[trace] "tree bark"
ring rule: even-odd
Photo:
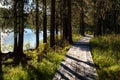
[[[55,42],[55,35],[54,30],[55,32],[54,28],[55,30],[55,0],[51,0],[51,21],[50,34],[50,47],[54,48]]]
[[[85,36],[83,35],[85,35],[85,31],[84,18],[84,13],[83,4],[84,6],[83,2],[84,4],[83,0],[81,0],[81,6],[80,19],[80,31],[81,35]]]
[[[114,16],[113,14],[114,18],[113,20],[114,24],[114,30],[117,35],[118,33],[118,28],[117,19],[118,17],[117,10],[114,10]]]
[[[38,21],[39,12],[38,5],[38,0],[36,0],[36,50],[39,46],[39,27],[38,23],[39,19]]]
[[[61,25],[60,30],[61,38],[63,38],[63,9],[64,11],[63,6],[63,0],[62,0],[58,3],[60,3],[60,27]]]
[[[58,17],[56,14],[56,20],[57,18],[55,28],[56,35],[56,39],[58,39],[58,26],[59,26],[58,22],[59,24]]]
[[[67,32],[69,31],[67,30],[68,21],[67,20],[68,17],[67,17],[67,0],[63,0],[63,7],[64,8],[62,12],[62,16],[63,16],[63,21],[62,21],[63,22],[63,41],[65,41],[66,42],[68,40],[68,33]],[[67,31],[67,32],[66,32]]]
[[[72,32],[71,19],[71,0],[67,0],[68,6],[68,23],[67,27],[68,31],[68,35],[69,39],[68,39],[70,44],[73,43],[72,38]]]
[[[98,29],[97,27],[97,36],[103,35],[102,34],[102,27],[101,18],[99,16],[97,24]]]
[[[18,52],[19,54],[23,54],[23,43],[24,39],[23,41],[24,35],[24,8],[23,10],[24,6],[24,1],[23,0],[19,1],[20,8],[19,6],[20,10],[19,14],[20,12],[19,16],[20,14],[19,20],[20,18],[19,31],[19,35],[18,48]]]
[[[1,45],[1,27],[0,30],[0,80],[3,80],[2,73],[2,58]]]
[[[46,8],[47,7],[46,4],[46,0],[43,0],[43,43],[47,43],[47,21]]]
[[[59,20],[59,13],[57,9],[55,16],[56,21],[55,22],[55,29],[56,35],[56,39],[58,39],[58,32]]]
[[[14,0],[14,53],[18,52],[17,51],[17,0]]]

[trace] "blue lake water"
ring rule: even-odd
[[[13,51],[14,43],[14,33],[13,32],[9,33],[7,33],[1,32],[1,43],[2,51],[3,53],[12,52]],[[32,49],[35,48],[36,42],[36,34],[35,30],[31,29],[24,29],[24,50],[28,49]],[[40,41],[43,40],[43,33],[41,30],[39,34],[39,39]],[[49,31],[47,31],[47,32],[49,36]]]

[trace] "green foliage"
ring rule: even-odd
[[[27,72],[23,69],[21,65],[18,66],[14,68],[15,67],[12,67],[7,70],[6,69],[6,74],[3,75],[4,80],[29,80],[28,77],[29,79]]]
[[[78,34],[74,34],[72,35],[73,37],[73,41],[75,42],[79,40],[82,36],[81,35],[77,33]]]
[[[41,74],[41,79],[44,80],[48,80],[52,79],[52,74],[53,76],[55,71],[54,70],[55,66],[56,67],[54,63],[51,62],[46,59],[43,59],[41,63],[37,65],[39,66],[37,67],[39,70]],[[48,68],[48,66],[49,66],[49,67]],[[54,66],[54,67],[53,68],[53,66]]]
[[[7,66],[3,65],[2,68],[3,66],[3,79],[6,80],[52,80],[53,77],[61,62],[64,58],[66,53],[67,53],[67,51],[70,47],[70,45],[65,46],[64,48],[60,47],[56,47],[60,49],[61,50],[55,50],[55,51],[49,47],[49,43],[41,43],[38,49],[32,50],[30,50],[24,51],[25,54],[31,58],[31,59],[27,61],[27,64],[23,64],[21,63],[18,65],[13,66],[12,64]],[[8,63],[14,62],[13,59],[9,59],[5,62]]]
[[[2,52],[4,52],[8,50],[12,52],[13,50],[13,45],[10,45],[2,44],[1,49]]]
[[[102,80],[120,80],[120,75],[119,77],[120,73],[120,35],[108,35],[106,36],[93,38],[91,41],[91,45],[90,43],[91,46],[93,58],[95,63],[97,67],[97,70],[99,75],[99,79]]]
[[[26,42],[24,45],[23,49],[26,50],[30,49],[30,42]]]

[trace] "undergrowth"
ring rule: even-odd
[[[36,50],[29,50],[24,52],[24,54],[25,54],[31,58],[32,59],[28,60],[26,64],[23,64],[21,63],[18,65],[13,66],[12,64],[10,65],[4,66],[6,65],[2,65],[3,73],[3,79],[6,80],[52,80],[53,77],[61,62],[64,58],[66,53],[67,53],[67,51],[70,47],[70,45],[69,45],[65,47],[60,49],[64,49],[59,51],[55,51],[51,49],[50,50],[49,44],[41,44],[41,46]],[[47,47],[46,51],[45,52],[44,48]],[[9,62],[14,60],[8,60],[10,61],[6,61]]]
[[[91,49],[94,61],[96,65],[98,74],[99,76],[99,80],[120,80],[120,35],[106,35],[108,36],[97,37],[92,39],[90,45],[91,45]]]
[[[14,60],[13,59],[9,59],[5,62],[8,62],[8,65],[7,66],[3,64],[2,67],[3,80],[52,80],[52,79],[55,74],[55,73],[57,70],[62,60],[64,60],[64,58],[66,54],[70,47],[69,43],[68,45],[67,43],[64,47],[56,46],[55,45],[56,50],[51,49],[49,46],[50,46],[49,43],[40,43],[40,45],[38,49],[32,50],[28,50],[24,51],[24,54],[28,56],[31,59],[27,60],[25,58],[24,62],[25,61],[24,63],[20,63],[16,65],[17,64],[13,64]],[[80,35],[74,35],[74,36],[73,40],[75,41],[79,39],[80,39]]]

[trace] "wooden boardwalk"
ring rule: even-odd
[[[98,80],[97,72],[96,71],[93,60],[91,54],[89,46],[89,42],[92,36],[91,35],[87,35],[80,40],[72,45],[72,46],[68,52],[64,60],[61,64],[59,69],[57,71],[53,79],[54,80]]]

